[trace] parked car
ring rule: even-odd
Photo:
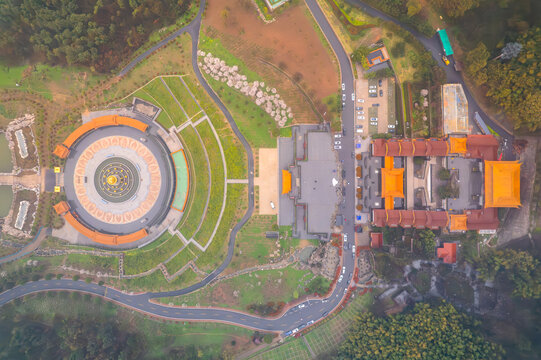
[[[345,178],[346,176],[346,171],[344,170],[342,170],[341,173],[342,178]]]
[[[364,113],[364,111],[359,111],[357,112],[359,115],[363,115]]]
[[[306,327],[306,324],[303,324],[299,326],[298,329],[301,330]]]
[[[374,89],[378,87],[375,85],[369,85],[369,89]]]
[[[365,118],[365,116],[359,116],[359,118],[358,116],[359,120],[364,120]]]
[[[362,120],[362,116],[357,116],[358,121],[359,120]]]
[[[355,254],[356,247],[354,244],[352,247],[352,251],[355,256]]]
[[[342,269],[342,274],[345,274],[346,268],[344,265]]]
[[[341,150],[342,146],[341,148],[341,145],[334,145],[334,150]]]
[[[328,315],[328,312],[324,312],[323,314],[322,312],[322,317],[324,317]]]
[[[450,63],[450,62],[446,56],[444,55],[443,54],[442,59],[445,64],[445,65],[449,65]]]
[[[341,282],[343,279],[343,275],[340,275],[339,280],[338,278],[338,283],[342,283]]]
[[[355,131],[358,133],[363,133],[363,129],[359,128]]]
[[[395,125],[391,124],[390,125],[389,123],[388,128],[393,129],[395,128]]]
[[[288,331],[283,334],[284,337],[288,337],[289,336],[292,334],[292,330]]]
[[[371,117],[370,120],[372,121],[376,121],[379,119],[376,117]]]
[[[345,83],[342,83],[342,90],[345,90]]]
[[[378,107],[381,105],[378,103],[371,105],[374,107]]]
[[[369,89],[369,91],[367,92],[372,93],[377,93],[377,90],[375,89]]]
[[[358,102],[363,103],[365,102],[364,99],[358,98],[360,99],[357,99]]]
[[[314,322],[314,320],[312,320],[306,323],[308,324],[305,325],[309,326],[313,324]]]
[[[341,143],[341,141],[337,140],[333,143],[336,145],[340,145]]]
[[[344,94],[342,94],[342,101],[345,101],[346,99],[346,95]]]
[[[382,97],[383,95],[383,90],[380,90],[379,92],[379,96]]]
[[[353,93],[352,92],[351,97],[352,101],[355,101],[355,94]]]
[[[304,303],[297,306],[299,307],[297,308],[301,309],[305,307],[306,306]]]
[[[300,329],[296,328],[294,329],[293,329],[291,333],[294,334],[296,334],[299,330]]]
[[[356,110],[360,111],[358,110],[363,110],[363,107],[356,107]]]
[[[376,96],[377,98],[377,92],[375,92],[370,94],[369,93],[369,97],[375,98]]]
[[[275,205],[273,201],[270,201],[270,205],[272,209],[275,209]]]
[[[343,239],[346,243],[348,238],[346,233],[344,233],[343,235]]]
[[[337,134],[334,134],[334,138],[340,138],[343,136],[339,133],[335,133]]]
[[[377,126],[377,122],[370,122],[370,125]]]
[[[382,79],[379,79],[378,83],[381,88],[382,85]]]

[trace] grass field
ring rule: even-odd
[[[78,269],[82,269],[87,270],[94,272],[105,272],[111,274],[118,274],[119,262],[118,257],[96,256],[92,255],[80,254],[68,254],[66,257],[65,265],[74,267]]]
[[[167,231],[156,240],[160,242],[160,244],[154,248],[148,249],[138,249],[125,252],[124,265],[124,271],[126,275],[138,274],[150,270],[162,262],[168,259],[172,254],[183,246],[182,240],[177,235],[173,236]]]
[[[185,145],[187,160],[188,158],[191,179],[190,184],[190,198],[186,207],[186,210],[182,218],[177,227],[187,239],[190,239],[195,233],[204,214],[205,206],[207,202],[209,186],[209,180],[208,163],[205,155],[205,151],[202,143],[196,131],[193,127],[189,126],[181,130],[180,137]]]
[[[191,38],[187,33],[181,35],[174,40],[167,46],[162,48],[139,64],[118,82],[113,84],[109,89],[104,91],[97,100],[101,102],[110,102],[117,98],[121,98],[127,96],[136,89],[145,84],[159,74],[173,73],[192,74],[191,61]]]
[[[82,91],[88,87],[92,87],[100,81],[106,79],[105,75],[94,73],[85,68],[79,67],[70,67],[52,66],[43,64],[39,64],[32,66],[24,65],[11,67],[4,64],[0,64],[0,88],[4,89],[21,90],[37,93],[50,100],[64,100],[69,97],[75,97]]]
[[[235,247],[235,252],[231,263],[227,269],[233,271],[254,266],[258,264],[268,263],[270,259],[269,255],[276,249],[275,242],[276,239],[268,239],[264,236],[266,231],[273,231],[275,225],[277,220],[275,215],[253,215],[246,225],[242,228],[237,237]]]
[[[171,121],[175,126],[179,126],[188,120],[183,110],[176,102],[162,82],[160,77],[152,81],[141,90],[145,92],[154,99],[153,103],[163,109],[161,110],[166,113]]]
[[[227,184],[227,198],[225,210],[218,229],[212,242],[203,254],[201,254],[196,263],[200,270],[211,271],[221,264],[225,258],[227,245],[229,241],[229,237],[230,231],[247,209],[247,184]]]
[[[258,271],[248,274],[237,276],[188,295],[162,299],[164,303],[173,303],[177,305],[187,304],[189,306],[215,306],[245,310],[250,305],[254,304],[261,305],[271,302],[277,303],[282,302],[286,303],[307,294],[304,289],[307,284],[316,277],[310,270],[299,270],[291,266],[283,269]],[[327,287],[331,282],[327,282]]]
[[[264,111],[254,103],[252,99],[203,73],[203,74],[215,92],[216,92],[232,114],[236,122],[243,134],[253,147],[276,147],[276,137],[278,134],[278,127],[275,121]],[[252,71],[240,60],[235,57],[228,51],[223,46],[219,40],[205,36],[202,31],[201,36],[200,49],[209,52],[225,61],[228,66],[238,65],[239,69],[239,73],[247,76],[247,81],[263,81],[256,73]]]
[[[179,77],[165,77],[164,80],[172,92],[175,97],[179,102],[188,115],[189,118],[191,118],[198,113],[202,111],[201,110],[197,103],[193,99],[188,90]]]
[[[211,171],[211,191],[208,205],[202,225],[200,229],[195,236],[198,243],[204,246],[210,238],[218,220],[223,203],[225,176],[222,158],[216,138],[208,122],[202,122],[197,128],[208,154]]]
[[[179,253],[168,262],[165,265],[168,272],[171,275],[178,271],[184,266],[191,260],[195,260],[201,251],[192,244],[190,243]]]

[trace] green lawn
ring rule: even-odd
[[[229,235],[230,231],[237,223],[239,218],[244,214],[247,207],[247,184],[227,184],[227,198],[226,205],[223,216],[212,242],[204,253],[203,252],[196,262],[199,269],[206,271],[211,271],[221,264],[225,258],[227,245],[229,240]]]
[[[269,255],[276,249],[275,243],[276,239],[268,239],[265,235],[266,231],[273,231],[277,220],[276,215],[253,215],[250,219],[239,232],[236,240],[235,251],[232,261],[228,268],[236,270],[261,264],[268,263],[270,259]]]
[[[205,151],[196,130],[192,126],[188,126],[180,132],[180,138],[185,146],[186,154],[188,160],[191,178],[188,203],[183,216],[177,227],[188,240],[194,235],[204,214],[205,206],[208,198],[209,182],[208,163],[205,155]]]
[[[165,298],[160,301],[167,303],[171,302],[178,305],[186,304],[189,306],[194,306],[198,304],[202,306],[217,306],[236,309],[247,310],[248,306],[254,304],[261,305],[270,302],[278,303],[282,302],[286,303],[306,294],[304,289],[309,282],[317,277],[310,270],[299,270],[291,266],[283,269],[258,271],[253,273],[237,276],[201,290],[184,296]],[[324,282],[327,287],[330,285],[330,281],[326,280]],[[225,297],[230,301],[223,300]],[[233,295],[234,290],[237,295]]]
[[[171,275],[178,271],[184,266],[191,260],[195,260],[201,251],[194,246],[191,242],[188,246],[187,246],[179,253],[168,262],[165,265],[169,274]]]
[[[65,264],[68,266],[71,266],[78,269],[89,270],[95,272],[105,272],[113,274],[118,274],[119,261],[118,257],[108,256],[100,256],[81,254],[69,254],[66,256],[66,260]]]
[[[182,240],[177,235],[173,236],[167,231],[159,237],[156,241],[160,243],[159,245],[149,250],[145,249],[137,249],[128,251],[125,253],[124,264],[124,273],[127,275],[138,274],[150,270],[162,262],[168,259],[172,254],[183,246]]]
[[[168,129],[174,125],[171,119],[167,113],[162,109],[156,120],[159,124],[167,130]],[[139,90],[132,95],[135,97],[137,97],[144,100],[157,105],[157,101],[148,93],[143,89]]]
[[[163,111],[167,114],[175,126],[179,126],[188,120],[185,115],[181,108],[176,102],[162,82],[160,78],[156,78],[144,87],[142,90],[151,96],[155,100],[154,102],[157,106],[161,107]]]
[[[108,284],[126,291],[167,291],[180,289],[191,285],[201,280],[199,276],[190,269],[186,270],[183,274],[175,278],[170,282],[167,281],[161,271],[157,270],[149,275],[132,279],[109,279]]]
[[[24,65],[18,66],[10,66],[0,63],[0,88],[5,89],[15,89],[28,91],[39,94],[50,100],[57,94],[67,95],[71,96],[76,95],[87,88],[96,85],[98,81],[106,78],[106,76],[99,74],[90,72],[88,69],[80,67],[69,67],[53,66],[42,64],[37,64],[33,66]],[[16,86],[17,82],[20,86]]]
[[[176,77],[165,77],[164,79],[167,85],[188,115],[191,118],[198,113],[202,111],[201,110],[197,103],[193,99],[186,87],[182,82],[180,78],[175,76]]]
[[[251,98],[244,95],[238,91],[229,87],[225,84],[210,77],[203,73],[203,74],[213,89],[219,96],[233,116],[239,128],[253,148],[262,147],[268,147],[272,148],[276,147],[276,137],[279,133],[277,124],[268,114],[255,104]],[[241,74],[246,75],[248,82],[256,81],[262,81],[261,77],[256,73],[250,70],[242,61],[231,54],[221,43],[219,39],[214,39],[207,36],[201,32],[200,49],[207,52],[211,52],[215,56],[226,62],[228,66],[237,65]]]
[[[208,122],[205,121],[198,125],[197,129],[204,143],[209,159],[211,171],[211,190],[209,202],[203,223],[200,229],[194,237],[203,246],[208,242],[218,220],[223,203],[225,175],[222,158],[219,148],[218,142]]]

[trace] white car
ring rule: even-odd
[[[308,321],[306,325],[309,326],[313,324],[314,322],[314,320],[310,320],[312,321]]]
[[[333,143],[336,145],[340,145],[341,143],[341,141],[338,141],[338,140]]]
[[[343,237],[344,242],[347,242],[347,234],[345,233],[344,232]]]
[[[355,256],[355,253],[356,247],[357,246],[353,245],[352,248],[353,255]]]
[[[342,83],[342,90],[345,90],[345,83]]]
[[[339,133],[335,133],[337,134],[334,134],[334,138],[337,138],[338,139],[342,137],[343,136]]]
[[[369,91],[367,92],[372,93],[377,93],[377,90],[373,89],[369,89]]]
[[[342,283],[341,282],[343,279],[343,275],[340,275],[339,280],[338,278],[338,283]]]
[[[273,201],[270,201],[270,205],[272,209],[275,209],[275,205]]]
[[[364,113],[364,111],[359,111],[357,112],[359,115],[363,115]]]
[[[346,267],[344,265],[342,269],[342,274],[345,274]]]
[[[298,332],[299,330],[300,329],[296,328],[292,330],[292,334],[294,334]]]
[[[364,99],[359,99],[361,98],[357,99],[358,102],[363,103],[365,102]]]
[[[378,122],[370,122],[370,125],[375,126],[379,125],[376,123]]]
[[[362,120],[361,117],[362,116],[358,116],[357,118],[358,120]]]
[[[297,307],[300,309],[304,308],[306,305],[305,304],[301,304]]]
[[[334,148],[336,150],[340,150],[342,147],[339,145],[335,145]]]
[[[346,100],[346,96],[344,93],[342,96],[342,101],[345,101]]]
[[[363,133],[363,129],[360,129],[360,128],[355,131],[358,133]]]
[[[389,123],[388,128],[394,129],[395,127],[395,125],[390,124]]]
[[[364,120],[366,118],[363,116],[359,116],[359,118],[360,120]]]
[[[351,97],[352,101],[355,101],[355,94],[353,93],[352,92]]]

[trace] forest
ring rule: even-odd
[[[93,0],[89,1],[77,0],[5,0],[0,2],[0,61],[11,64],[29,60],[33,62],[46,61],[52,64],[61,64],[90,66],[97,71],[105,72],[113,69],[146,41],[152,31],[173,23],[190,8],[193,0]]]

